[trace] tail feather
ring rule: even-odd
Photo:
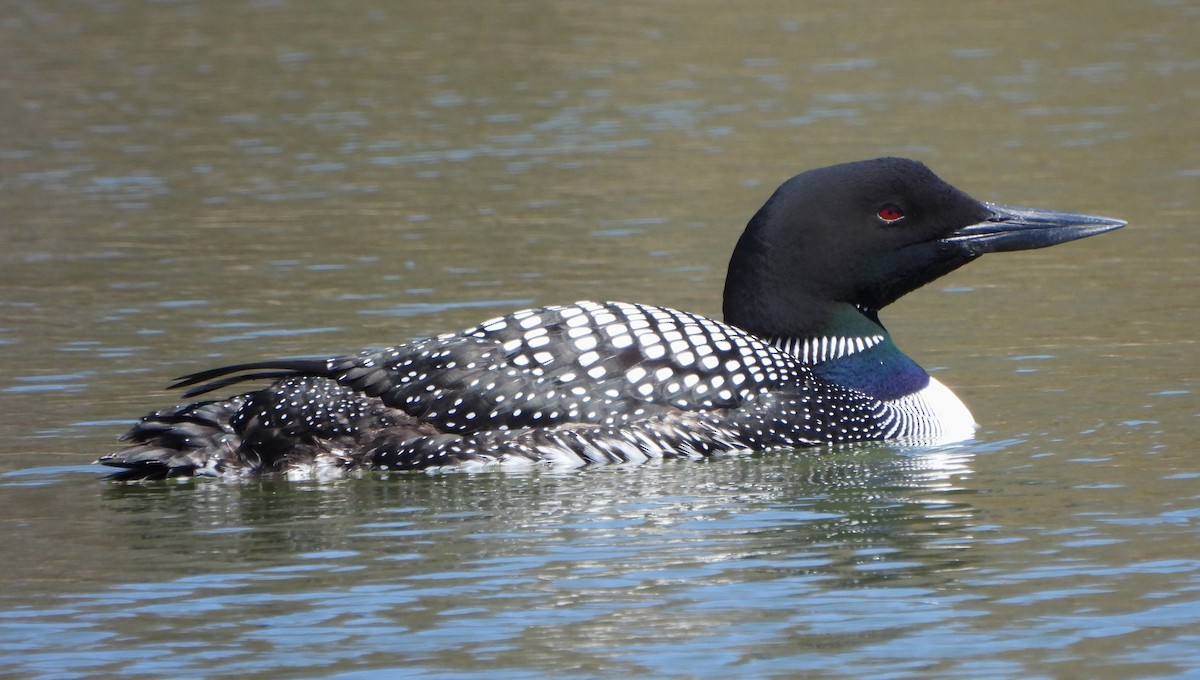
[[[279,379],[298,375],[329,376],[331,360],[323,358],[292,359],[256,362],[227,366],[198,372],[182,376],[169,387],[173,389],[192,387],[184,394],[189,398],[243,382],[264,379]]]
[[[216,466],[229,456],[216,455],[220,452],[230,453],[236,450],[238,437],[228,423],[246,401],[245,395],[223,401],[210,401],[181,405],[153,413],[144,417],[120,438],[129,445],[113,453],[101,457],[95,462],[124,469],[117,476],[123,479],[151,479],[220,472]]]

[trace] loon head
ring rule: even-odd
[[[903,158],[881,158],[816,169],[797,175],[780,186],[748,224],[731,258],[724,294],[724,320],[762,337],[799,338],[827,335],[864,335],[880,331],[877,311],[902,296],[958,268],[985,253],[1041,248],[1123,227],[1121,220],[1059,211],[1004,207],[976,200],[939,178],[922,163]]]

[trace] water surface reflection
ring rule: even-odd
[[[253,650],[260,645],[303,664],[304,647],[322,643],[321,664],[335,664],[367,654],[467,670],[531,659],[534,666],[557,667],[566,652],[616,660],[642,673],[680,661],[642,658],[675,643],[712,644],[737,656],[748,643],[797,645],[798,612],[807,635],[859,645],[863,635],[878,640],[952,615],[943,605],[913,608],[914,594],[935,595],[973,566],[970,448],[921,450],[869,445],[813,455],[796,452],[569,472],[407,475],[402,479],[363,478],[323,483],[186,481],[179,483],[103,486],[101,504],[88,520],[115,548],[96,550],[71,584],[61,584],[55,609],[23,612],[38,619],[37,635],[71,635],[73,652],[53,652],[54,663],[101,673],[118,657],[172,653],[174,671],[242,672],[257,668]],[[38,564],[10,564],[11,575],[35,584]],[[25,483],[18,490],[36,496],[61,486]],[[704,668],[701,656],[674,670]],[[33,633],[9,630],[10,645]],[[154,641],[159,628],[173,631],[169,639]],[[653,629],[652,643],[635,642]],[[303,628],[303,644],[289,640]]]

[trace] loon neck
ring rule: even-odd
[[[825,330],[805,335],[765,336],[767,341],[811,367],[815,374],[831,382],[858,390],[883,401],[896,400],[916,393],[929,386],[930,378],[926,371],[897,347],[875,312],[846,305],[832,305],[825,317]]]
[[[761,270],[754,270],[755,263],[752,258],[744,257],[735,265],[732,261],[726,280],[723,299],[723,315],[725,322],[762,338],[817,338],[827,336],[871,336],[886,332],[879,320],[877,309],[869,308],[843,300],[820,284],[800,285],[778,280]]]
[[[843,301],[837,281],[809,279],[802,285],[781,279],[780,271],[796,271],[795,267],[772,267],[771,252],[762,246],[758,235],[765,223],[757,215],[739,243],[727,275],[724,299],[724,321],[767,341],[812,367],[814,373],[825,380],[860,391],[883,401],[900,399],[921,391],[930,384],[929,375],[915,362],[900,351],[879,319],[877,309]]]
[[[891,401],[917,393],[929,385],[930,377],[924,369],[901,351],[892,341],[890,337],[886,335],[875,344],[860,351],[846,353],[812,365],[813,372],[828,381],[857,390],[882,401]]]

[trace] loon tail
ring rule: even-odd
[[[182,378],[181,382],[201,383],[198,394],[223,386],[278,373],[280,379],[261,389],[224,400],[203,401],[167,408],[143,417],[121,438],[126,447],[97,459],[99,463],[123,469],[114,476],[119,480],[150,479],[196,475],[244,475],[273,472],[341,470],[369,466],[376,440],[385,437],[403,439],[440,434],[440,430],[378,400],[337,382],[334,378],[311,374],[328,371],[325,361],[298,360],[233,366]]]
[[[181,405],[155,412],[144,417],[119,439],[128,446],[101,457],[95,462],[123,469],[113,476],[117,479],[152,479],[217,472],[216,467],[220,462],[236,456],[241,440],[230,425],[232,418],[248,399],[244,395],[223,401],[207,401]]]

